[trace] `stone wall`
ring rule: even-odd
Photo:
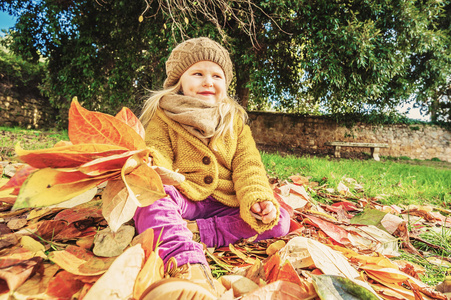
[[[286,149],[295,153],[328,154],[333,156],[333,150],[331,146],[324,146],[326,142],[335,141],[388,143],[389,148],[380,148],[380,156],[400,157],[404,156],[414,159],[428,159],[437,158],[443,161],[451,162],[451,131],[434,125],[374,125],[359,123],[349,128],[341,125],[330,119],[323,117],[308,117],[278,113],[260,112],[249,112],[250,126],[257,144],[262,147],[266,147],[278,149]],[[341,152],[370,152],[369,148],[342,147]]]
[[[24,128],[54,128],[56,117],[58,113],[54,108],[52,108],[48,100],[44,98],[39,98],[31,96],[19,96],[10,92],[6,93],[0,94],[0,126],[9,126],[7,127],[18,126]]]

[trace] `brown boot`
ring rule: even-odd
[[[185,279],[173,278],[167,278],[156,282],[149,287],[141,296],[140,300],[213,300],[218,298],[217,296],[212,294],[211,292],[195,283]]]
[[[174,258],[170,258],[167,263],[167,268],[165,274],[166,277],[178,278],[188,280],[198,285],[203,287],[212,293],[216,298],[226,291],[225,290],[224,286],[215,279],[214,279],[208,266],[199,263],[193,264],[188,263],[179,267],[178,268],[177,263]]]

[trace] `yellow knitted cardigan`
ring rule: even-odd
[[[226,134],[224,139],[220,138],[213,144],[206,145],[190,133],[178,123],[168,118],[162,110],[158,109],[155,115],[146,128],[146,143],[150,148],[154,164],[176,171],[184,175],[186,179],[176,188],[188,198],[194,201],[200,201],[212,196],[221,203],[231,207],[240,207],[240,214],[243,220],[259,233],[270,229],[278,223],[280,211],[279,204],[275,199],[267,178],[265,169],[248,125],[243,124],[241,118],[235,118],[233,134]],[[265,224],[251,215],[250,209],[253,204],[267,200],[271,201],[277,209],[277,218],[269,224]]]

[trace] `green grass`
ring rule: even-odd
[[[451,206],[451,170],[443,168],[438,169],[430,166],[406,164],[388,160],[379,162],[372,160],[332,160],[327,157],[310,157],[282,156],[275,154],[262,153],[262,160],[270,176],[283,180],[294,174],[312,177],[311,181],[317,181],[321,185],[326,184],[333,189],[345,178],[353,178],[364,187],[364,194],[368,197],[379,197],[382,204],[422,204],[427,203],[448,208]]]
[[[63,131],[47,130],[48,131],[26,129],[15,127],[0,127],[0,156],[4,159],[10,158],[14,156],[14,148],[18,141],[23,149],[32,150],[50,148],[59,141],[64,140],[69,140],[67,130]]]

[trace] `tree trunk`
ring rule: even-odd
[[[236,95],[238,103],[245,109],[247,110],[248,106],[249,98],[249,88],[247,87],[246,86],[249,81],[249,74],[247,70],[239,70],[238,66],[236,65],[235,64],[236,76]]]

